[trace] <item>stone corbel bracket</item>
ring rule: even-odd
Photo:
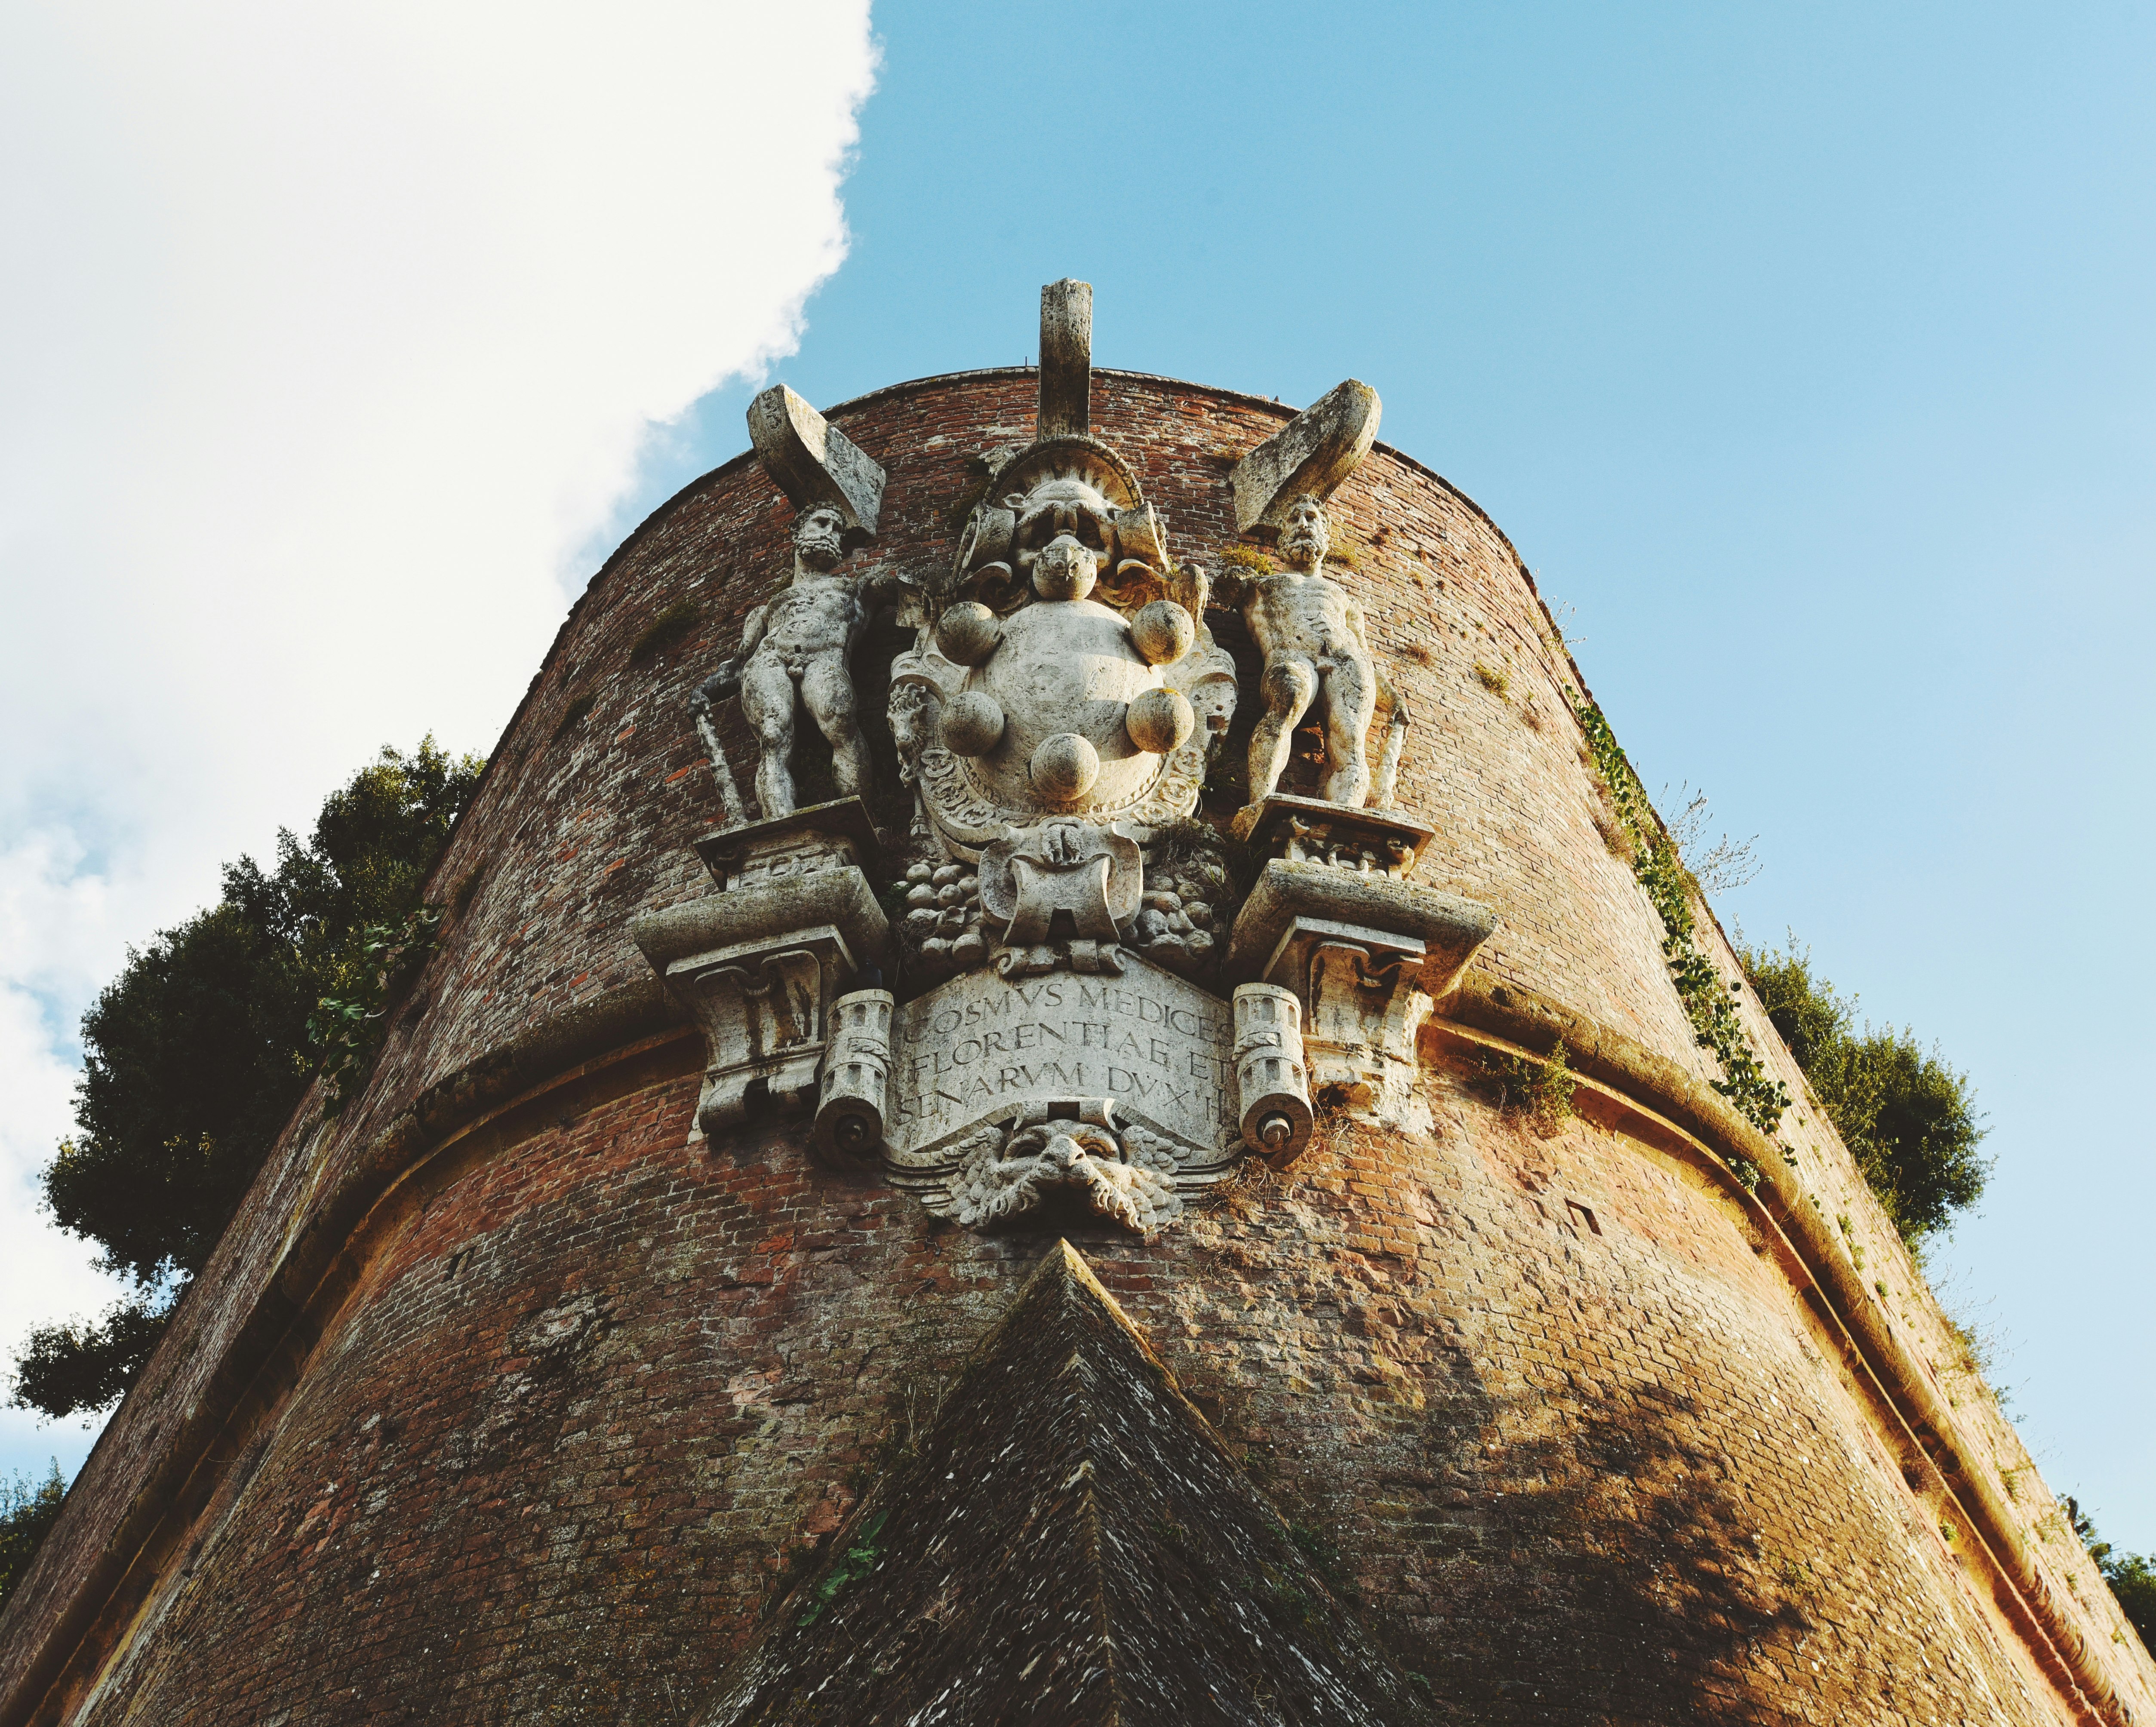
[[[820,504],[839,510],[852,534],[865,539],[875,535],[886,483],[886,470],[790,388],[777,384],[756,396],[747,414],[752,444],[761,465],[798,512]]]
[[[1274,859],[1265,865],[1235,923],[1225,966],[1229,979],[1265,982],[1291,992],[1302,1005],[1302,1039],[1311,1092],[1322,1104],[1330,1095],[1358,1115],[1409,1128],[1427,1128],[1429,1114],[1417,1091],[1417,1037],[1435,998],[1450,991],[1496,923],[1494,912],[1476,902],[1413,884],[1396,876],[1320,863]]]
[[[752,853],[726,890],[643,915],[632,925],[632,938],[673,995],[693,1014],[706,1038],[707,1059],[692,1143],[774,1106],[810,1106],[816,1101],[825,1052],[833,1038],[834,1006],[863,969],[883,963],[890,939],[887,920],[850,848],[835,848],[820,859],[801,857],[797,848],[777,855],[794,866],[774,872],[755,867],[767,859]]]
[[[1337,386],[1273,436],[1247,454],[1230,474],[1238,532],[1246,534],[1260,527],[1278,529],[1289,503],[1305,493],[1323,500],[1351,474],[1374,443],[1381,414],[1381,402],[1373,387],[1351,378]]]

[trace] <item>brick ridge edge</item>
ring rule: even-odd
[[[1424,1037],[1544,1058],[1561,1043],[1574,1073],[1614,1104],[1691,1144],[1691,1162],[1714,1177],[1763,1235],[1794,1288],[1832,1335],[1912,1481],[1961,1524],[1992,1575],[1994,1597],[2051,1680],[2086,1721],[2128,1727],[2134,1717],[2091,1655],[2087,1640],[2063,1612],[2027,1541],[1989,1479],[1968,1463],[1958,1423],[1835,1243],[1823,1216],[1774,1144],[1717,1093],[1642,1044],[1533,990],[1471,970],[1425,1027]],[[1758,1171],[1756,1187],[1748,1187],[1732,1166],[1739,1158]]]
[[[96,1564],[85,1571],[38,1648],[0,1693],[0,1727],[30,1723],[69,1671],[109,1661],[198,1517],[248,1449],[254,1431],[297,1383],[320,1335],[321,1296],[358,1273],[354,1246],[399,1189],[456,1140],[541,1094],[685,1035],[689,1017],[654,977],[547,1018],[431,1084],[382,1127],[300,1224],[224,1350],[201,1398],[172,1431]],[[1543,1058],[1562,1041],[1576,1075],[1609,1106],[1634,1118],[1719,1185],[1768,1244],[1778,1267],[1830,1335],[1908,1474],[1967,1530],[1992,1576],[1994,1597],[2047,1676],[2084,1721],[2128,1727],[2133,1719],[2064,1614],[1995,1489],[1965,1461],[1956,1423],[1857,1278],[1774,1145],[1721,1096],[1642,1044],[1541,993],[1471,970],[1424,1028],[1434,1051],[1495,1050]],[[1741,1160],[1759,1170],[1757,1190],[1746,1187],[1733,1167]]]

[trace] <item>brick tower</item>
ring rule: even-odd
[[[900,384],[819,414],[782,387],[751,410],[752,448],[658,510],[593,577],[531,684],[433,879],[445,922],[364,1092],[333,1120],[306,1101],[91,1457],[0,1627],[0,1723],[697,1722],[2156,1722],[2156,1673],[1988,1394],[1962,1367],[1926,1285],[1755,1003],[1706,906],[1641,884],[1661,833],[1510,542],[1445,479],[1377,439],[1378,395],[1352,381],[1302,412],[1236,392],[1091,367],[1090,289],[1045,290],[1040,364]]]

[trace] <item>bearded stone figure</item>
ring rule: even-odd
[[[1245,580],[1243,615],[1265,661],[1260,694],[1265,710],[1253,731],[1247,764],[1251,806],[1260,805],[1275,791],[1288,762],[1296,728],[1314,709],[1325,728],[1327,770],[1322,794],[1327,802],[1357,808],[1368,801],[1373,787],[1364,740],[1382,694],[1390,695],[1373,659],[1359,607],[1345,590],[1322,573],[1331,533],[1323,505],[1307,492],[1295,497],[1286,512],[1277,544],[1289,568]],[[1389,741],[1384,783],[1379,788],[1379,802],[1389,801],[1398,750]],[[1404,715],[1396,702],[1392,702],[1394,734],[1404,725]]]
[[[737,684],[743,714],[757,734],[760,756],[754,782],[762,816],[767,819],[794,812],[798,799],[789,761],[799,708],[804,708],[833,748],[834,776],[840,794],[866,794],[873,782],[870,760],[860,727],[850,662],[853,650],[895,578],[875,575],[854,579],[837,573],[846,551],[847,523],[840,510],[818,504],[800,514],[793,536],[794,557],[791,583],[749,613],[744,627],[742,653],[703,684],[696,699],[706,710]]]

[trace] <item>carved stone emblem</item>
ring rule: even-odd
[[[1407,714],[1376,664],[1355,601],[1327,576],[1325,500],[1372,445],[1378,397],[1351,380],[1250,454],[1233,475],[1238,528],[1276,532],[1288,569],[1245,579],[1234,594],[1265,659],[1250,766],[1252,802],[1235,824],[1265,868],[1251,885],[1199,809],[1209,753],[1228,731],[1237,700],[1236,666],[1209,632],[1209,579],[1171,558],[1165,527],[1124,458],[1093,433],[1090,408],[1091,289],[1069,281],[1043,290],[1038,436],[976,459],[984,483],[947,571],[905,579],[899,620],[918,633],[891,667],[890,730],[916,809],[904,880],[889,884],[903,939],[893,988],[880,974],[887,926],[866,874],[878,842],[856,797],[795,813],[787,758],[802,710],[829,737],[841,785],[868,785],[849,657],[897,576],[844,577],[843,557],[875,527],[882,471],[789,392],[766,392],[750,414],[759,459],[800,511],[791,582],[749,618],[742,656],[704,687],[699,719],[720,767],[710,704],[734,688],[758,735],[760,822],[748,823],[723,771],[729,825],[698,844],[723,891],[639,920],[638,943],[702,1024],[711,1049],[698,1120],[710,1132],[775,1103],[814,1109],[810,1154],[825,1167],[886,1179],[969,1228],[1098,1221],[1150,1235],[1250,1153],[1286,1166],[1311,1143],[1317,1108],[1419,1121],[1416,1038],[1424,1018],[1492,925],[1487,910],[1408,883],[1431,827],[1389,807]],[[1327,732],[1323,798],[1278,792],[1296,727],[1314,715]],[[1365,734],[1380,714],[1389,720],[1374,777]]]
[[[1153,521],[1118,458],[1091,440],[1062,439],[1035,446],[997,475],[996,484],[1013,486],[1001,510],[978,510],[956,580],[922,645],[893,665],[893,724],[920,741],[914,772],[931,827],[949,849],[969,858],[1013,827],[1077,816],[1142,840],[1196,808],[1210,741],[1224,730],[1234,706],[1234,664],[1147,560],[1161,557]]]
[[[913,746],[910,766],[930,828],[948,855],[970,862],[1014,829],[1073,819],[1119,829],[1138,844],[1196,809],[1210,744],[1225,731],[1235,703],[1235,665],[1205,629],[1204,578],[1172,567],[1161,523],[1126,461],[1089,431],[1091,289],[1067,281],[1044,290],[1039,440],[1020,451],[998,450],[948,577],[928,597],[929,627],[892,669],[892,729]]]

